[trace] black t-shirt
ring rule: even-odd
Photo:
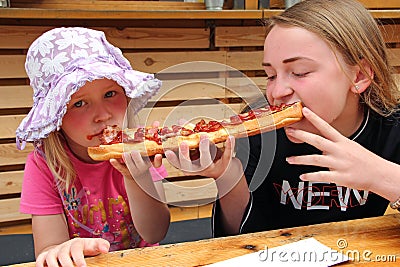
[[[314,183],[300,180],[300,174],[324,170],[323,168],[313,166],[291,165],[286,162],[286,157],[294,155],[321,154],[319,150],[307,144],[295,144],[288,140],[282,128],[274,132],[266,133],[237,141],[237,157],[241,160],[245,170],[245,174],[251,193],[250,200],[242,220],[240,233],[246,233],[313,224],[377,216],[384,214],[389,201],[371,192],[352,189],[334,184],[324,183]],[[355,134],[349,138],[355,141],[374,153],[386,159],[399,164],[400,160],[400,127],[397,114],[387,118],[380,116],[374,112],[368,111],[362,124]],[[215,236],[223,236],[223,230],[220,225],[219,218],[219,206],[217,201],[213,214],[213,227]],[[354,179],[363,179],[363,177],[354,177]]]

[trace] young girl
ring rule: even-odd
[[[181,145],[179,159],[170,150],[167,155],[174,165],[179,165],[193,174],[199,174],[215,178],[221,196],[214,210],[214,235],[221,235],[242,233],[382,215],[391,200],[398,208],[400,193],[400,130],[398,106],[400,98],[388,60],[385,44],[375,21],[366,9],[359,3],[353,0],[305,0],[284,11],[281,15],[271,18],[268,23],[262,64],[268,77],[266,95],[269,104],[276,105],[301,101],[305,107],[303,111],[305,119],[284,129],[273,132],[238,140],[237,157],[231,158],[235,139],[228,140],[224,154],[220,160],[213,162],[208,151],[208,140],[204,139],[200,145],[201,157],[201,166],[189,165],[187,145]]]
[[[108,251],[147,246],[157,243],[165,237],[169,224],[169,209],[159,198],[154,181],[162,179],[165,169],[149,169],[151,164],[139,156],[138,152],[124,153],[124,161],[113,160],[102,162],[94,162],[88,155],[86,147],[100,145],[100,134],[107,125],[122,125],[130,99],[137,112],[160,89],[161,82],[151,75],[133,70],[119,49],[113,46],[107,41],[103,32],[82,28],[56,28],[45,33],[32,43],[27,53],[26,68],[34,93],[34,104],[28,115],[21,123],[16,132],[18,146],[23,149],[27,141],[34,142],[35,151],[29,154],[25,168],[20,208],[21,212],[32,214],[32,226],[37,262],[37,266],[59,266],[85,266],[84,256],[94,255]],[[155,166],[160,167],[162,158],[158,154],[153,162]],[[153,180],[150,171],[154,174]]]

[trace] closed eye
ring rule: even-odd
[[[276,77],[276,75],[269,75],[271,76],[267,76],[266,80],[267,78],[267,81],[274,80]]]
[[[292,72],[293,75],[297,77],[303,77],[307,76],[310,72],[300,73],[296,73]]]

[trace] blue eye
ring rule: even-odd
[[[114,91],[109,91],[105,93],[105,98],[107,98],[112,97],[116,95],[116,92]]]
[[[83,102],[81,99],[80,101],[79,101],[75,103],[74,102],[74,107],[82,107],[84,103]]]

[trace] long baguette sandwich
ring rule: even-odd
[[[165,150],[177,150],[181,142],[186,142],[190,149],[195,149],[199,147],[200,135],[207,135],[210,141],[216,144],[226,141],[229,135],[239,138],[250,136],[270,131],[284,127],[299,121],[303,118],[302,111],[302,104],[298,102],[291,104],[283,104],[279,106],[269,106],[265,108],[255,109],[248,112],[230,117],[229,121],[225,120],[219,121],[209,121],[201,120],[194,125],[179,126],[175,125],[171,127],[147,127],[132,129],[121,129],[117,126],[109,126],[104,130],[100,139],[102,144],[98,146],[88,148],[88,154],[94,160],[101,161],[108,160],[112,158],[121,158],[123,152],[137,150],[144,156],[153,156],[156,154],[163,154]]]

